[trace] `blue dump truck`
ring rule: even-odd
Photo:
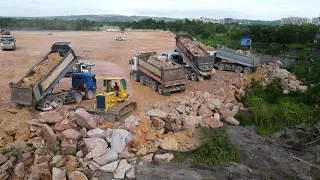
[[[11,91],[11,102],[18,105],[31,106],[37,109],[42,109],[50,107],[54,101],[57,106],[62,106],[67,103],[77,102],[81,102],[83,98],[89,99],[93,99],[97,88],[95,74],[87,73],[74,73],[72,76],[72,87],[68,90],[53,92],[54,88],[65,75],[78,61],[77,57],[71,47],[71,42],[54,42],[49,53],[31,67],[18,82],[8,84]],[[57,61],[51,66],[43,66],[51,63],[55,60],[50,58],[53,53],[59,58],[54,59]],[[27,83],[32,77],[34,81],[31,83]],[[34,78],[35,76],[40,74],[41,76]],[[45,71],[43,70],[49,68]]]

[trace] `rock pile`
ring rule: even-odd
[[[0,159],[0,179],[20,179],[57,179],[84,180],[93,178],[85,175],[87,171],[101,171],[109,173],[113,173],[115,179],[122,179],[126,177],[130,179],[135,178],[135,164],[137,161],[136,155],[144,156],[148,154],[148,160],[153,161],[153,156],[145,146],[138,146],[140,140],[136,138],[140,130],[140,122],[132,116],[125,120],[124,124],[120,124],[117,128],[113,123],[104,122],[99,116],[91,115],[83,109],[70,110],[65,107],[52,111],[40,113],[39,118],[28,121],[31,133],[30,137],[27,141],[21,140],[16,140],[8,144],[1,150]],[[158,139],[159,135],[150,128],[146,134],[148,134],[146,142],[153,143],[158,142],[158,148],[162,145]],[[155,161],[164,162],[170,161],[173,157],[171,154],[156,154],[154,159]],[[168,141],[170,145],[172,140],[167,138],[162,141]],[[142,160],[147,157],[141,157]],[[158,149],[153,149],[154,152]]]
[[[170,60],[169,62],[165,56],[153,55],[154,56],[150,56],[147,61],[152,64],[159,68],[167,69],[171,69],[179,67],[182,67],[178,64],[173,64]]]
[[[184,44],[185,47],[192,53],[196,56],[208,56],[208,53],[203,50],[202,47],[206,45],[204,45],[196,41],[194,41],[190,39],[185,37],[186,38],[181,38],[181,43]]]
[[[307,90],[307,86],[302,85],[302,82],[298,80],[296,76],[285,69],[281,69],[282,63],[278,61],[276,61],[278,62],[265,64],[262,68],[265,69],[262,71],[263,77],[263,85],[268,85],[275,77],[281,79],[281,83],[284,90],[283,91],[284,94],[286,94],[290,92],[290,91],[294,92],[297,91],[306,92]]]
[[[235,125],[239,125],[239,122],[233,117],[238,113],[239,109],[244,106],[240,103],[228,103],[224,104],[225,98],[226,98],[223,89],[222,89],[215,93],[216,94],[211,94],[207,92],[199,92],[201,91],[192,92],[187,96],[183,98],[177,98],[168,103],[162,103],[158,102],[153,105],[150,109],[146,111],[146,115],[149,116],[153,126],[155,129],[164,131],[168,132],[169,131],[177,132],[183,130],[194,130],[197,126],[201,126],[213,128],[218,128],[223,126],[222,121]]]

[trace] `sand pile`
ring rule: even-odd
[[[23,79],[23,82],[21,86],[25,88],[35,84],[38,82],[48,73],[58,64],[62,57],[60,57],[59,53],[53,53],[49,55],[48,54],[48,59],[44,61],[33,69],[33,70],[27,77]]]
[[[206,56],[209,54],[200,48],[206,46],[196,41],[193,41],[188,38],[181,38],[181,41],[187,49],[196,56]]]

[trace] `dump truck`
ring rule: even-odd
[[[256,67],[260,66],[260,59],[259,55],[253,54],[249,55],[241,54],[238,52],[234,50],[221,48],[217,48],[215,53],[214,56],[216,60],[216,64],[215,65],[218,69],[222,71],[225,70],[234,71],[237,73],[242,73],[249,74],[255,71]]]
[[[1,35],[11,35],[11,33],[9,29],[1,29]]]
[[[158,92],[158,94],[168,96],[173,92],[184,92],[186,83],[184,67],[179,64],[175,63],[171,61],[167,61],[166,59],[161,59],[162,56],[158,56],[156,52],[143,52],[132,58],[129,62],[131,66],[130,76],[132,76],[133,80],[140,83],[142,85],[146,85],[150,86],[153,90]]]
[[[16,50],[16,41],[14,37],[12,36],[2,36],[0,42],[1,40],[1,47],[2,51],[9,50]]]
[[[67,103],[76,102],[80,102],[83,98],[92,99],[94,98],[94,94],[96,90],[96,79],[94,74],[82,73],[76,73],[72,75],[72,87],[68,90],[64,90],[57,92],[53,92],[54,88],[65,75],[78,61],[77,57],[71,46],[71,42],[54,42],[49,52],[41,59],[32,66],[23,76],[19,81],[10,83],[9,85],[11,92],[11,102],[18,105],[29,106],[38,109],[42,109],[49,108],[54,103],[59,106],[62,106]]]
[[[215,72],[214,67],[215,63],[215,59],[214,56],[210,56],[205,49],[203,49],[199,43],[191,36],[187,34],[180,34],[175,37],[176,41],[176,45],[177,47],[176,51],[181,55],[183,59],[186,64],[185,68],[186,70],[187,78],[192,80],[194,81],[198,81],[196,80],[203,81],[205,77],[206,78],[210,78]]]

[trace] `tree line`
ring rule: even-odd
[[[27,28],[43,30],[98,30],[105,25],[114,25],[118,26],[122,29],[128,28],[137,29],[158,29],[171,31],[176,33],[180,32],[184,32],[200,38],[204,40],[212,40],[206,44],[215,45],[212,43],[221,43],[234,42],[239,45],[241,36],[248,35],[253,35],[253,43],[271,44],[275,43],[280,44],[290,44],[309,45],[314,42],[318,29],[314,24],[292,25],[275,26],[269,25],[251,25],[229,24],[220,24],[187,19],[174,21],[175,22],[166,22],[162,20],[159,21],[151,19],[147,19],[131,22],[111,22],[91,21],[86,19],[74,20],[44,19],[29,19],[7,18],[0,18],[0,28],[21,29],[29,29]]]

